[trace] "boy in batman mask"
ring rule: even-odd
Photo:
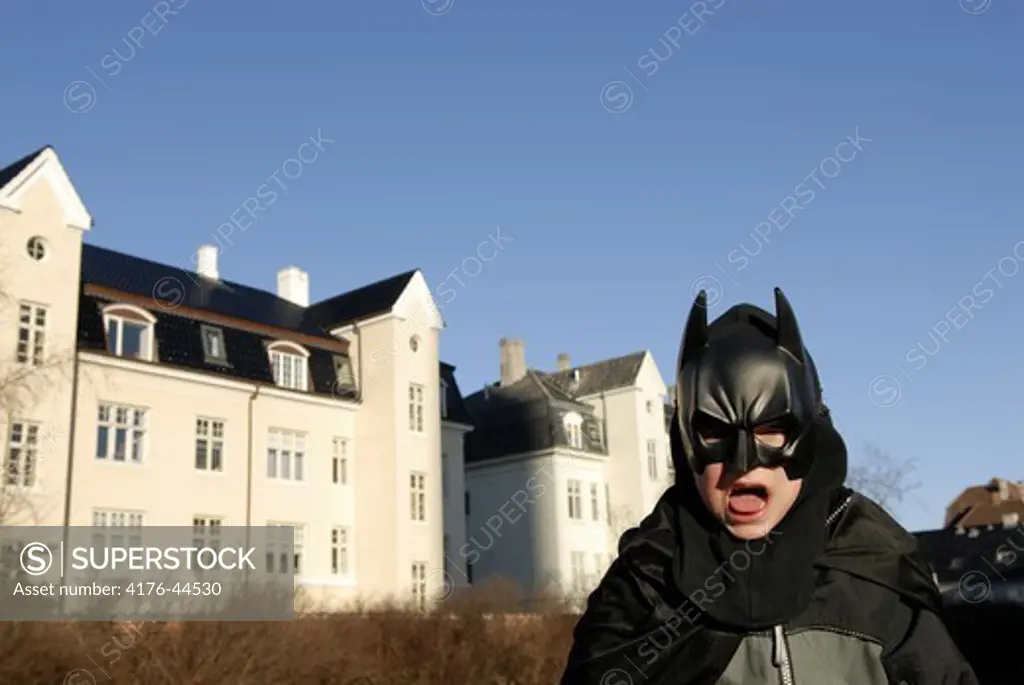
[[[776,317],[752,305],[737,305],[708,326],[705,294],[701,292],[691,311],[680,348],[671,443],[678,479],[639,527],[626,532],[619,543],[621,553],[587,603],[587,610],[577,625],[562,685],[977,685],[976,678],[950,638],[940,617],[938,594],[926,563],[917,555],[915,539],[869,499],[842,486],[846,477],[846,449],[825,408],[815,367],[804,345],[793,313],[783,294],[776,288]]]

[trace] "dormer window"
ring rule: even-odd
[[[583,450],[582,431],[582,417],[574,411],[565,415],[563,422],[566,433],[566,437],[568,446],[574,449]]]
[[[219,328],[206,325],[201,325],[201,332],[205,361],[210,363],[227,364],[226,350],[224,343],[223,330]]]
[[[107,351],[111,354],[124,358],[148,361],[154,361],[154,337],[153,332],[156,319],[152,314],[140,308],[130,305],[117,304],[106,307],[103,312],[106,333]]]
[[[308,352],[296,345],[288,343],[274,343],[268,349],[275,384],[283,388],[304,391],[308,390]]]
[[[445,380],[441,378],[440,385],[440,394],[439,398],[440,414],[441,418],[446,419],[448,415],[448,402],[447,402],[449,386]]]

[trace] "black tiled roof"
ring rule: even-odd
[[[592,407],[576,400],[569,394],[552,385],[544,374],[531,370],[526,376],[510,386],[492,386],[466,397],[466,405],[477,429],[465,436],[465,462],[470,463],[533,451],[569,446],[563,422],[565,414],[571,411],[579,414],[583,417],[582,434],[584,451],[594,454],[607,454],[603,435],[604,425],[594,414]]]
[[[2,188],[10,182],[30,164],[37,157],[51,146],[45,146],[31,153],[0,170],[0,188]]]
[[[620,357],[546,374],[553,384],[578,397],[582,397],[631,386],[635,383],[646,353],[642,351]],[[579,371],[579,382],[573,380],[573,371]]]
[[[415,269],[336,296],[311,305],[307,311],[310,319],[322,328],[327,330],[354,321],[390,311],[399,297],[408,285],[417,270]]]
[[[1006,578],[1015,578],[1024,581],[1024,528],[1018,527],[975,528],[958,532],[955,527],[915,533],[920,551],[929,560],[941,584],[956,583],[967,571],[976,570],[991,576],[997,573]]]
[[[82,284],[102,286],[139,296],[167,300],[179,305],[329,340],[336,340],[320,327],[312,323],[307,314],[307,310],[266,291],[227,281],[209,279],[190,271],[92,245],[83,245],[82,258]]]
[[[274,381],[266,345],[276,339],[248,331],[217,325],[223,332],[224,348],[227,354],[227,364],[206,362],[201,334],[201,321],[156,308],[150,311],[156,318],[155,330],[157,359],[161,365],[211,374],[231,379],[273,385]],[[352,399],[356,397],[355,387],[340,387],[336,380],[335,360],[346,356],[308,346],[310,354],[308,365],[311,383],[310,391],[316,394]],[[102,308],[115,301],[83,294],[80,299],[78,334],[78,349],[104,353],[106,346]]]
[[[447,408],[447,414],[446,421],[472,426],[474,422],[466,407],[455,379],[455,367],[444,362],[440,362],[440,376],[445,381],[447,388],[446,404]]]

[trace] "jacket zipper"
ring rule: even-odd
[[[783,625],[776,625],[773,629],[773,665],[779,670],[781,685],[794,685],[794,676],[785,631]],[[850,495],[827,517],[826,526],[831,525],[842,512],[852,503],[854,496]]]
[[[854,498],[854,495],[850,495],[826,518],[826,527],[830,526],[836,519],[852,502]]]
[[[781,685],[794,685],[794,679],[790,655],[786,639],[784,628],[782,625],[776,625],[773,629],[773,665],[779,669]]]

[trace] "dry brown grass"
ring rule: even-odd
[[[571,641],[571,631],[576,619],[555,603],[534,604],[524,613],[522,603],[493,587],[445,604],[432,613],[418,614],[400,606],[362,607],[347,613],[304,616],[293,622],[265,623],[222,622],[164,623],[0,623],[0,682],[22,685],[103,685],[108,682],[120,685],[506,685],[551,685],[558,682]]]

